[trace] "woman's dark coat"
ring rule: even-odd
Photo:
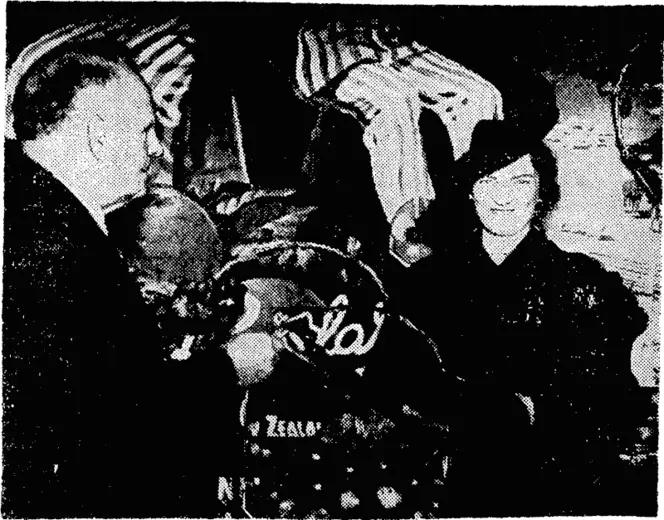
[[[647,315],[639,306],[634,295],[625,287],[619,274],[606,271],[599,262],[583,254],[563,252],[540,231],[532,230],[501,265],[496,265],[484,250],[477,235],[444,261],[434,256],[418,264],[401,290],[402,302],[408,302],[413,321],[433,335],[440,347],[446,369],[463,379],[476,389],[480,400],[490,404],[483,409],[485,424],[493,423],[494,440],[502,437],[505,445],[494,445],[493,454],[506,465],[496,469],[495,479],[507,478],[516,466],[523,472],[534,471],[526,480],[550,478],[548,492],[558,494],[551,507],[561,506],[569,498],[573,511],[600,514],[596,509],[581,511],[575,497],[585,500],[596,491],[592,484],[617,462],[616,443],[620,434],[630,427],[629,404],[630,392],[638,386],[631,369],[630,357],[633,342],[647,327]],[[516,444],[509,425],[514,417],[526,418],[526,407],[514,398],[515,394],[531,397],[534,407],[534,421],[528,435]],[[523,467],[509,461],[527,458]],[[517,451],[514,458],[506,449],[508,445]]]

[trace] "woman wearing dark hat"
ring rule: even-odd
[[[503,509],[492,512],[490,500],[480,513],[513,514],[608,514],[612,512],[611,465],[618,461],[612,445],[625,425],[625,404],[637,382],[630,370],[631,345],[648,324],[646,315],[617,273],[607,272],[598,262],[582,254],[562,252],[545,234],[544,221],[559,199],[555,157],[541,141],[535,141],[504,123],[484,121],[477,125],[469,152],[459,161],[447,198],[446,219],[438,215],[432,229],[434,257],[420,265],[418,275],[441,303],[420,305],[411,318],[436,338],[449,371],[465,380],[492,404],[482,407],[485,423],[494,423],[494,448],[505,440],[527,464],[512,466],[511,453],[493,454],[504,466],[490,470],[484,481],[488,488],[506,482],[528,482],[541,492],[516,498],[518,503],[502,503]],[[527,417],[529,433],[516,444],[510,431],[519,417]],[[510,466],[532,474],[511,481]],[[454,221],[454,233],[440,231]]]

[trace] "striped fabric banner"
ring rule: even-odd
[[[179,124],[181,117],[179,106],[180,101],[189,87],[191,79],[191,68],[194,62],[192,47],[194,40],[188,33],[189,28],[176,18],[160,25],[145,26],[129,20],[111,20],[67,26],[44,36],[24,49],[8,71],[6,85],[6,138],[15,139],[11,110],[14,92],[21,77],[34,62],[50,50],[65,42],[76,41],[84,41],[105,38],[117,40],[127,45],[145,80],[151,89],[157,109],[159,121],[167,129],[173,129]]]
[[[191,70],[194,63],[192,48],[194,40],[188,33],[188,27],[179,23],[177,18],[163,25],[144,29],[134,36],[128,34],[124,40],[129,48],[153,94],[154,100],[158,108],[158,115],[162,124],[168,128],[174,128],[180,123],[181,115],[179,107],[180,102],[190,85],[192,74]]]
[[[379,36],[379,28],[375,26],[366,27],[338,22],[329,25],[322,29],[302,28],[298,35],[298,49],[296,61],[296,92],[302,99],[310,99],[339,74],[357,64],[379,62],[387,58],[399,59],[412,54],[414,50],[408,46],[397,46],[389,49]]]
[[[364,130],[364,143],[370,154],[374,185],[388,222],[392,222],[400,208],[408,201],[418,201],[415,207],[426,206],[435,196],[424,158],[418,124],[421,111],[420,99],[406,77],[395,72],[392,68],[381,63],[373,63],[356,66],[336,91],[339,100],[363,110],[367,110],[365,119],[369,121]]]
[[[415,218],[419,213],[418,208],[426,208],[435,195],[423,153],[419,131],[419,118],[423,107],[432,110],[446,127],[457,159],[469,149],[473,130],[480,119],[503,119],[502,95],[492,84],[463,66],[416,42],[404,46],[394,39],[386,41],[384,28],[375,23],[369,26],[359,23],[355,28],[342,24],[330,24],[322,29],[303,28],[298,35],[298,55],[296,61],[296,80],[298,95],[303,99],[318,102],[331,102],[339,109],[357,116],[365,126],[364,142],[370,153],[374,184],[388,222],[393,222],[399,212],[409,204],[415,208]],[[317,98],[321,91],[343,72],[345,76],[329,99]]]

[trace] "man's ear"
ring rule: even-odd
[[[89,149],[95,159],[100,161],[104,159],[107,141],[106,123],[101,116],[97,114],[92,114],[87,121],[87,140]]]

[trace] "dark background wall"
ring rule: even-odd
[[[294,35],[304,20],[374,17],[391,19],[413,34],[424,44],[430,44],[449,54],[451,58],[467,56],[510,56],[541,71],[554,69],[559,72],[578,73],[587,77],[609,79],[624,60],[625,53],[645,36],[661,37],[664,8],[657,6],[575,7],[481,6],[392,6],[289,4],[256,4],[222,3],[74,2],[60,3],[11,1],[7,4],[7,55],[10,62],[23,47],[49,31],[71,22],[100,18],[108,15],[146,17],[151,20],[181,15],[190,20],[194,29],[212,38],[210,52],[223,59],[224,63],[241,66],[246,59],[272,61],[278,69],[290,70],[289,50],[295,46]]]

